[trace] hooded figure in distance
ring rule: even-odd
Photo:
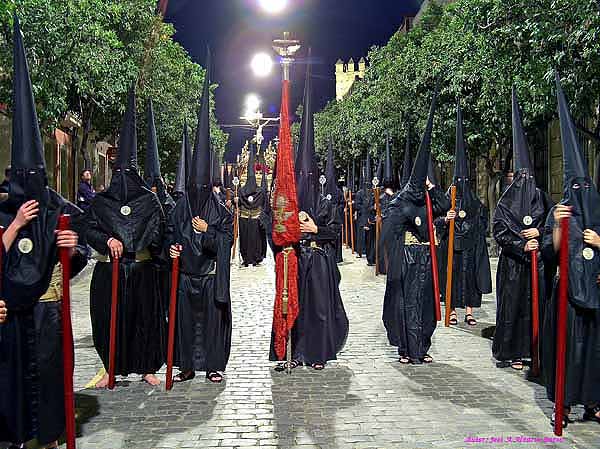
[[[600,287],[598,280],[600,269],[600,196],[590,177],[585,157],[579,142],[566,98],[557,75],[556,80],[564,166],[564,185],[563,198],[547,217],[542,243],[542,251],[546,260],[558,260],[561,241],[560,223],[562,219],[569,219],[569,261],[566,348],[564,355],[566,359],[565,388],[564,404],[566,408],[562,426],[568,426],[570,406],[581,405],[585,406],[584,419],[600,422]],[[555,401],[556,344],[559,274],[556,279],[553,293],[544,308],[543,325],[540,342],[540,350],[542,374],[548,397],[551,401]]]
[[[388,209],[397,192],[397,181],[394,174],[393,162],[391,156],[390,142],[389,133],[386,136],[386,150],[384,156],[382,178],[378,178],[381,180],[383,187],[383,191],[380,195],[380,200],[381,216],[383,221],[387,217]],[[389,260],[387,252],[387,247],[384,245],[380,235],[379,243],[379,261],[378,265],[380,274],[386,274]]]
[[[356,233],[357,251],[359,257],[366,255],[367,259],[367,264],[372,267],[375,263],[375,253],[374,249],[375,237],[375,207],[374,196],[372,187],[371,164],[371,159],[370,152],[367,152],[367,157],[362,172],[362,189],[357,192],[355,196]]]
[[[298,257],[298,276],[299,314],[292,329],[292,368],[302,364],[306,364],[317,370],[323,369],[328,361],[337,359],[337,353],[344,347],[348,331],[348,322],[339,289],[341,276],[336,263],[335,246],[342,224],[342,218],[337,207],[325,197],[320,195],[318,183],[319,173],[314,150],[314,115],[312,107],[311,68],[309,63],[307,70],[303,113],[299,147],[295,167],[297,195],[302,235],[297,251]],[[272,340],[270,360],[274,361],[278,360],[274,350],[274,340]],[[284,363],[275,368],[279,371],[284,369]]]
[[[434,217],[443,216],[450,206],[442,190],[430,182],[427,175],[430,157],[430,146],[438,91],[437,86],[432,100],[428,123],[420,147],[415,159],[412,173],[406,184],[391,202],[387,210],[387,216],[383,223],[382,239],[389,258],[383,313],[383,319],[390,345],[398,347],[399,361],[404,364],[412,363],[417,364],[433,362],[433,358],[428,354],[431,344],[431,338],[436,327],[435,306],[428,228],[428,220],[426,206],[426,188],[431,198]]]
[[[164,213],[158,197],[138,174],[137,157],[136,108],[135,92],[133,86],[128,95],[128,102],[120,134],[118,156],[113,168],[111,183],[107,189],[96,196],[87,214],[88,226],[86,234],[88,242],[98,254],[98,260],[94,270],[90,291],[90,307],[94,345],[107,370],[109,366],[112,269],[112,259],[119,258],[119,278],[115,373],[124,376],[135,373],[143,375],[143,379],[152,385],[157,385],[159,381],[155,374],[165,361],[166,326],[163,299],[160,289],[155,288],[159,284],[156,263],[162,255],[162,240],[164,229]],[[108,380],[108,374],[95,386],[106,387]]]
[[[208,52],[207,74],[204,83],[202,100],[198,117],[198,125],[191,168],[191,174],[185,194],[177,203],[170,218],[165,237],[172,258],[180,256],[180,272],[177,301],[175,356],[174,365],[179,367],[180,371],[174,378],[175,383],[194,379],[196,371],[205,371],[207,380],[217,383],[221,382],[230,355],[232,324],[230,288],[230,261],[233,238],[233,218],[231,213],[212,191],[209,108],[210,64],[210,52]]]
[[[65,429],[61,312],[61,268],[57,261],[59,248],[72,249],[72,276],[82,270],[86,263],[85,250],[78,240],[78,232],[82,230],[81,211],[48,186],[43,148],[19,20],[14,16],[14,57],[11,168],[7,199],[0,203],[0,225],[5,228],[0,249],[2,253],[0,310],[6,309],[6,314],[0,314],[0,441],[11,442],[17,447],[33,439],[48,447],[54,446]],[[70,214],[72,230],[56,232],[59,218],[63,214]]]
[[[345,204],[343,192],[338,185],[334,160],[333,143],[334,142],[330,141],[328,151],[326,170],[326,183],[324,187],[324,195],[326,199],[332,203],[333,207],[337,207],[337,214],[341,217],[343,217]],[[342,253],[342,233],[340,232],[337,239],[335,251],[337,264],[343,262]]]
[[[456,207],[459,211],[450,210],[446,217],[437,221],[436,225],[440,241],[440,287],[443,299],[445,297],[446,279],[447,273],[449,225],[451,219],[455,218],[455,225],[452,288],[452,311],[449,323],[455,326],[458,322],[455,308],[466,308],[465,322],[470,325],[476,325],[476,321],[473,315],[473,308],[481,307],[482,295],[492,292],[491,273],[486,237],[488,229],[488,211],[471,189],[469,182],[467,159],[460,104],[457,103],[456,146],[454,178],[452,185],[456,186]],[[450,199],[450,190],[447,195]]]
[[[495,332],[492,350],[494,357],[498,362],[499,367],[511,366],[517,370],[523,370],[523,359],[531,357],[532,315],[532,291],[531,252],[538,251],[548,213],[552,206],[551,198],[536,186],[534,171],[530,160],[528,147],[516,94],[513,87],[512,100],[513,151],[514,175],[513,182],[501,197],[494,214],[493,227],[493,235],[501,250],[497,271],[496,284],[497,307]],[[538,258],[539,300],[541,306],[545,301],[545,281],[543,258]]]

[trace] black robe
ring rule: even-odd
[[[81,233],[80,210],[48,188],[48,202],[36,220],[22,230],[8,252],[0,245],[2,253],[3,293],[2,298],[6,301],[9,312],[7,322],[0,327],[0,441],[25,442],[36,438],[40,444],[47,444],[56,440],[64,433],[65,425],[62,344],[61,302],[37,302],[48,289],[53,271],[58,261],[58,253],[55,243],[54,231],[60,214],[67,213],[72,215],[71,229]],[[87,262],[81,236],[80,245],[74,253],[71,264],[72,276],[80,272]],[[18,241],[30,232],[34,233],[34,251],[25,256],[18,251]],[[0,224],[6,228],[14,219],[17,210],[2,205],[0,209]],[[45,241],[38,246],[38,237]],[[18,290],[19,294],[14,296],[11,292]]]
[[[324,198],[331,203],[332,207],[336,209],[336,215],[340,218],[342,225],[336,239],[335,246],[335,250],[336,262],[339,263],[343,262],[343,256],[342,251],[343,247],[342,236],[342,232],[344,213],[345,201],[341,189],[336,189],[336,192],[333,194],[327,194]]]
[[[240,212],[239,225],[239,235],[240,251],[243,262],[245,266],[252,265],[258,265],[263,261],[266,255],[266,231],[260,219],[267,200],[266,192],[262,189],[257,189],[254,191],[246,191],[244,187],[240,192],[239,197]]]
[[[384,243],[381,235],[378,242],[379,248],[378,255],[379,259],[378,263],[379,267],[379,273],[383,275],[387,274],[387,267],[389,263],[388,247]],[[383,230],[383,222],[387,216],[389,207],[392,201],[395,197],[396,193],[388,194],[390,193],[383,192],[380,196],[380,206],[381,210],[382,224],[381,226]]]
[[[156,373],[163,364],[166,354],[166,325],[164,289],[160,288],[160,279],[156,261],[165,255],[162,251],[164,226],[164,216],[158,197],[143,185],[138,175],[131,172],[126,174],[112,173],[121,178],[112,181],[110,189],[96,196],[87,215],[87,241],[101,256],[95,267],[90,288],[90,308],[94,345],[107,371],[109,366],[112,270],[112,263],[108,261],[109,249],[107,243],[111,236],[123,243],[124,253],[119,263],[118,305],[115,369],[115,374],[125,376],[133,373],[142,374]],[[121,213],[121,206],[128,206],[132,212],[128,216]],[[150,258],[142,260],[135,257],[143,252],[149,253]]]
[[[455,232],[453,264],[452,293],[452,308],[481,307],[482,295],[491,293],[492,289],[490,262],[486,238],[488,227],[488,212],[484,205],[475,197],[468,186],[464,186],[462,201],[457,199],[457,216],[455,220]],[[440,242],[439,251],[440,290],[443,298],[445,298],[447,267],[449,227],[443,218],[436,220],[436,228]],[[462,210],[467,214],[464,218],[459,217]]]
[[[417,244],[406,244],[407,233],[421,243],[429,241],[426,207],[424,203],[424,196],[414,192],[415,187],[409,185],[397,195],[387,208],[387,216],[384,221],[382,238],[388,250],[389,261],[383,312],[383,321],[386,328],[389,342],[393,346],[397,346],[399,355],[408,357],[415,362],[420,362],[430,349],[432,336],[436,327],[435,306],[430,250],[429,245]],[[434,217],[444,215],[451,206],[440,188],[436,187],[429,191],[432,201]]]
[[[375,264],[375,258],[374,244],[375,240],[375,228],[374,224],[375,220],[374,201],[372,190],[365,188],[356,193],[355,200],[355,208],[356,218],[355,222],[356,228],[355,239],[356,245],[355,249],[359,256],[366,256],[369,264]]]
[[[332,205],[325,197],[321,197],[313,218],[318,227],[318,234],[303,234],[301,243],[297,250],[299,260],[298,269],[299,315],[292,330],[292,347],[293,359],[309,365],[337,359],[337,354],[343,349],[348,333],[349,325],[339,289],[341,277],[336,261],[335,248],[335,241],[341,229],[342,219],[337,208]],[[272,337],[271,344],[270,361],[278,360],[274,350],[274,341]]]
[[[208,230],[204,233],[195,232],[192,225],[192,214],[188,193],[177,204],[169,220],[165,239],[166,245],[181,244],[183,249],[180,259],[180,274],[177,298],[175,357],[174,364],[184,371],[224,371],[228,362],[231,345],[232,321],[230,293],[230,258],[233,239],[233,218],[231,212],[211,194],[198,215],[208,223]]]
[[[501,361],[511,361],[531,357],[532,309],[531,254],[524,251],[527,241],[520,234],[523,230],[537,228],[540,235],[537,239],[541,246],[547,214],[552,206],[552,202],[548,195],[535,187],[535,183],[526,186],[527,179],[523,178],[515,180],[499,201],[494,217],[493,228],[493,235],[501,250],[497,268],[496,285],[497,308],[496,317],[496,326],[492,349],[495,359]],[[543,258],[538,256],[538,290],[540,323],[543,322],[542,306],[546,301],[546,276]],[[524,222],[525,217],[531,217],[531,222],[528,226]]]
[[[600,272],[600,251],[594,247],[594,258],[587,262],[582,255],[584,245],[582,237],[583,228],[580,209],[575,205],[575,215],[570,218],[569,249],[569,278],[567,316],[566,357],[565,406],[584,405],[588,406],[600,404],[600,287],[596,281]],[[559,274],[555,281],[555,287],[544,310],[544,320],[540,340],[540,352],[542,375],[549,400],[554,401],[555,396],[556,338]],[[555,222],[552,208],[547,218],[542,248],[545,258],[552,259],[559,258],[554,249],[552,238]],[[597,195],[593,204],[586,204],[589,215],[596,215],[585,228],[589,228],[600,234],[600,214],[597,210]],[[566,204],[573,205],[569,200]]]

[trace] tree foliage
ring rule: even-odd
[[[374,152],[383,148],[385,131],[389,130],[396,144],[396,158],[403,147],[408,126],[412,127],[415,144],[424,127],[435,79],[440,78],[441,90],[432,149],[436,158],[444,161],[451,160],[454,150],[454,134],[456,101],[461,101],[470,153],[487,159],[489,168],[500,155],[495,149],[500,149],[504,155],[510,145],[511,133],[510,94],[512,86],[516,86],[527,126],[545,126],[556,114],[554,69],[562,76],[563,86],[573,105],[573,114],[581,124],[585,118],[595,118],[596,128],[585,132],[596,141],[600,141],[600,121],[598,115],[600,96],[600,7],[596,0],[459,0],[446,6],[431,3],[421,22],[408,34],[397,32],[385,47],[371,49],[369,56],[370,63],[364,80],[356,84],[351,94],[341,102],[332,101],[317,117],[317,147],[323,153],[330,136],[337,142],[339,160],[365,155],[367,148]]]
[[[137,83],[140,130],[140,148],[144,144],[145,100],[152,98],[154,102],[160,151],[165,171],[174,171],[184,120],[194,127],[205,70],[191,61],[186,51],[171,38],[175,31],[172,25],[164,24],[155,11],[155,0],[19,0],[7,0],[0,7],[0,25],[3,29],[0,44],[0,70],[9,76],[0,77],[0,103],[11,104],[12,13],[15,9],[19,15],[27,49],[32,81],[41,125],[47,130],[53,129],[69,110],[78,113],[84,124],[84,140],[89,131],[95,131],[102,137],[116,139],[128,89],[133,83]],[[218,127],[213,113],[213,143],[220,154],[224,149],[227,137]]]

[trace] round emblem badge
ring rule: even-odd
[[[417,216],[414,221],[416,226],[421,226],[422,222],[421,218]]]
[[[330,201],[331,201],[332,197],[331,193],[330,195],[329,193],[326,197],[327,200]]]
[[[248,200],[251,204],[254,200],[253,196],[249,196],[248,199]]]
[[[583,256],[585,260],[592,260],[594,257],[594,252],[592,248],[586,247],[583,251]]]
[[[302,222],[304,222],[308,220],[308,214],[306,212],[302,211],[299,214],[299,220]]]
[[[458,216],[462,219],[464,219],[467,215],[466,211],[462,210],[460,210],[458,214]]]
[[[18,248],[21,253],[26,254],[30,253],[33,249],[33,243],[31,239],[27,238],[22,238],[18,243]]]
[[[129,206],[126,205],[121,207],[120,212],[123,216],[128,216],[130,215],[132,210],[131,209]]]
[[[533,218],[530,216],[526,216],[523,218],[523,222],[526,226],[530,226],[533,222]]]

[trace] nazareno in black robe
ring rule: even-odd
[[[166,354],[166,309],[155,261],[164,256],[162,252],[164,226],[165,222],[161,205],[157,196],[145,186],[144,182],[133,169],[118,169],[113,172],[110,188],[96,196],[87,214],[87,240],[91,247],[101,255],[95,267],[90,288],[90,308],[94,345],[107,370],[109,366],[109,353],[111,306],[112,264],[108,259],[109,253],[107,242],[112,236],[123,244],[124,252],[119,264],[118,309],[115,370],[116,375],[143,374],[153,374],[163,365]],[[147,260],[136,260],[136,253],[148,251],[151,257]],[[126,216],[122,212],[122,207],[129,207],[130,213]]]
[[[383,275],[387,274],[387,267],[389,263],[388,248],[384,243],[382,236],[380,236],[378,244],[379,246],[379,250],[378,254],[379,258],[379,273]],[[392,191],[391,195],[385,191],[380,195],[380,203],[382,222],[382,230],[383,228],[383,222],[386,218],[388,214],[388,209],[391,203],[395,197],[397,193]]]
[[[239,193],[240,218],[239,219],[239,233],[240,251],[243,262],[245,266],[252,265],[257,265],[262,262],[266,254],[266,232],[260,220],[261,216],[266,204],[267,198],[266,191],[261,188],[248,188],[244,186]]]
[[[337,189],[336,193],[332,194],[331,193],[324,196],[325,199],[330,202],[332,207],[336,209],[336,215],[339,216],[342,221],[342,225],[343,227],[343,222],[345,202],[343,196],[341,189]],[[343,262],[342,249],[342,236],[341,227],[335,242],[335,253],[336,263],[340,263]]]
[[[337,208],[323,196],[318,199],[317,210],[313,218],[318,228],[318,234],[303,234],[301,242],[297,248],[298,264],[299,315],[292,330],[292,359],[308,365],[323,363],[337,359],[337,354],[344,348],[349,328],[349,324],[340,293],[339,288],[341,277],[336,261],[335,242],[342,225],[342,219]],[[271,342],[270,361],[277,361],[272,338]]]
[[[387,216],[383,223],[382,239],[388,250],[389,261],[383,311],[383,321],[386,328],[389,342],[392,346],[397,346],[399,355],[403,357],[409,357],[413,363],[420,363],[431,347],[431,339],[436,327],[435,306],[430,249],[429,245],[417,244],[404,244],[408,232],[421,243],[429,241],[427,218],[423,188],[420,189],[411,182],[392,200],[387,210]],[[445,214],[451,206],[440,187],[435,187],[429,191],[432,202],[434,218]]]
[[[58,439],[65,430],[62,345],[61,302],[37,302],[48,289],[54,268],[58,262],[55,232],[60,214],[66,213],[72,216],[71,228],[77,232],[81,231],[81,211],[48,187],[37,218],[21,231],[8,252],[0,245],[2,253],[2,299],[6,301],[9,312],[7,321],[0,329],[0,441],[22,443],[36,438],[40,444],[48,444]],[[6,228],[14,219],[18,208],[25,200],[14,202],[10,199],[0,205],[0,224]],[[73,254],[71,268],[73,277],[84,268],[87,262],[81,236],[80,245]],[[18,248],[21,238],[30,238],[33,242],[33,251],[27,254],[21,253]]]
[[[452,296],[452,308],[481,307],[482,295],[491,293],[492,289],[490,264],[486,238],[488,226],[488,211],[478,198],[474,195],[466,181],[457,181],[457,216],[455,220],[454,254],[453,259]],[[439,251],[440,290],[443,298],[445,298],[448,248],[449,226],[442,217],[435,222],[440,242]],[[464,218],[460,217],[463,213],[467,214]],[[447,199],[451,198],[447,192]]]
[[[355,200],[356,224],[356,251],[359,256],[366,256],[369,264],[374,264],[375,260],[374,242],[375,238],[375,228],[373,224],[375,219],[374,208],[374,197],[371,189],[365,187],[356,193]]]
[[[177,303],[175,355],[175,364],[183,371],[224,371],[230,355],[232,326],[232,319],[230,293],[230,260],[233,237],[233,218],[231,212],[211,194],[201,207],[200,212],[194,215],[190,203],[190,197],[187,192],[177,203],[168,223],[165,241],[167,245],[178,244],[182,245]],[[192,225],[192,218],[197,215],[208,223],[208,230],[204,233],[196,232]]]

